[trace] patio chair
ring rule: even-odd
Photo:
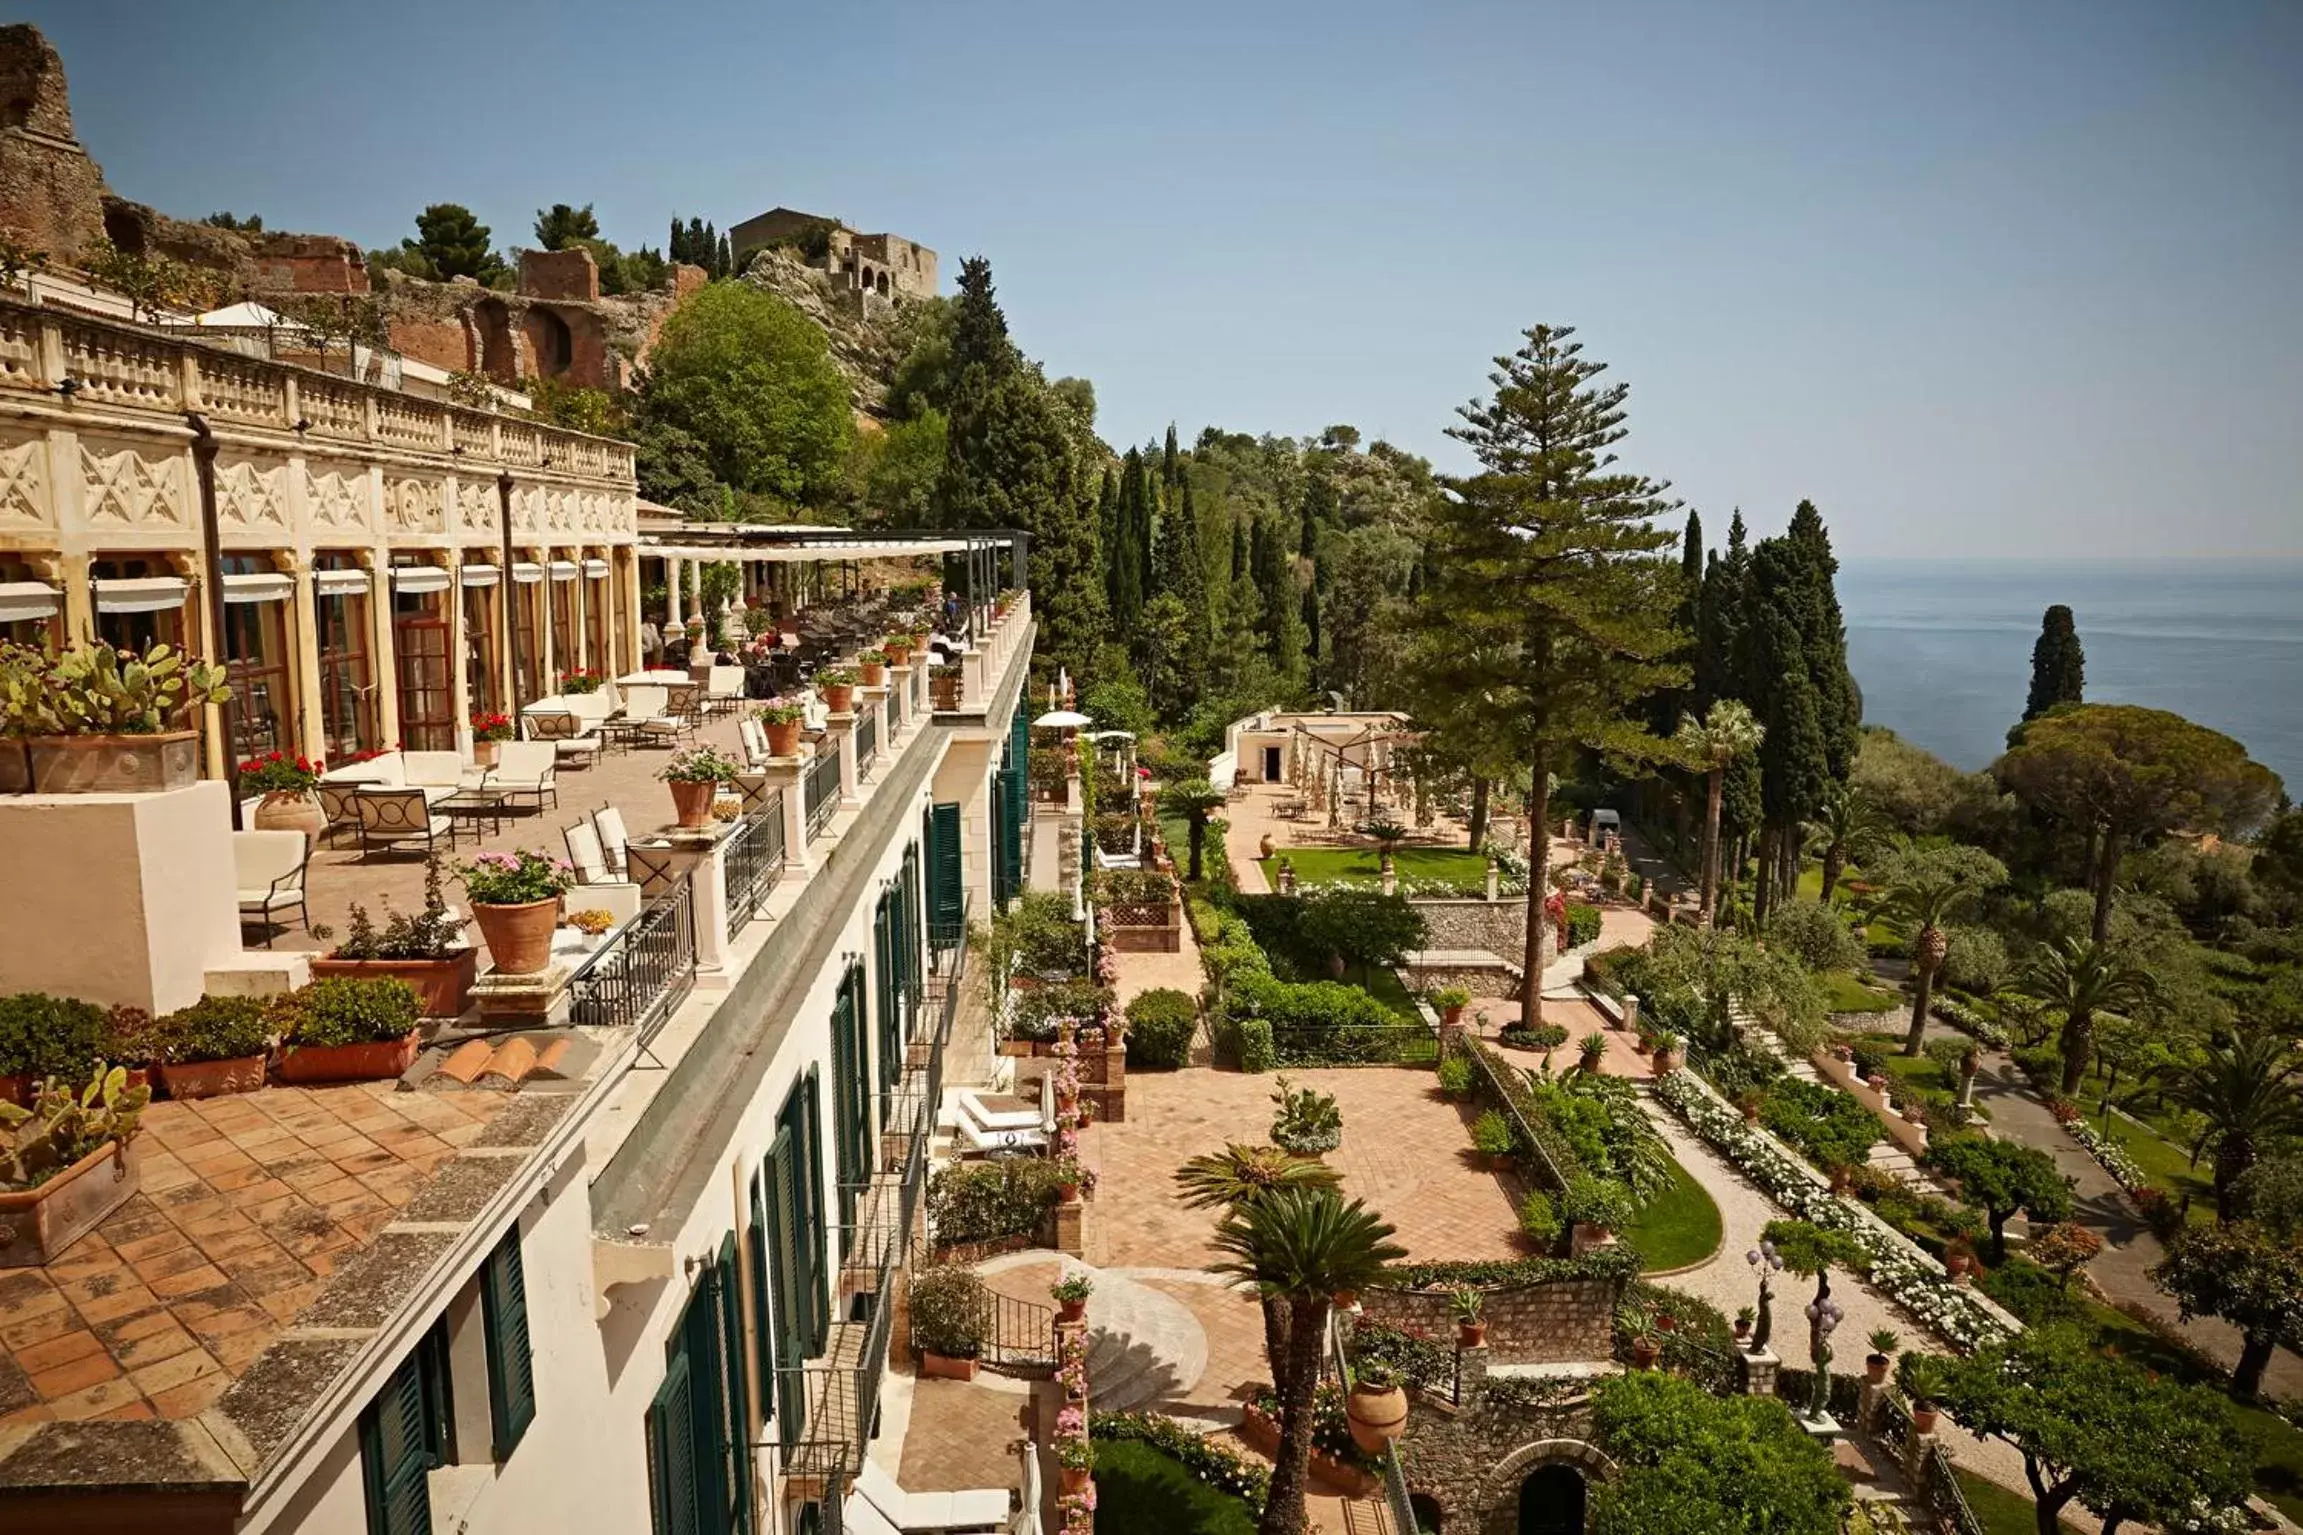
[[[854,1484],[854,1490],[842,1512],[854,1519],[859,1500],[889,1528],[907,1535],[917,1532],[991,1530],[1004,1526],[1010,1513],[1010,1493],[1005,1487],[947,1492],[906,1492],[885,1469],[866,1456]]]
[[[643,723],[662,714],[666,700],[666,689],[660,684],[634,684],[624,688],[622,695],[622,711],[604,724],[604,732],[610,740],[619,741],[628,746],[639,737]]]
[[[308,853],[304,833],[292,830],[234,831],[233,840],[238,906],[242,924],[261,923],[265,930],[265,948],[271,948],[275,929],[274,913],[295,910],[299,922],[309,929],[307,900],[304,883]]]
[[[489,787],[503,791],[506,797],[523,796],[531,799],[540,812],[548,796],[552,807],[557,808],[555,773],[557,754],[554,744],[548,741],[513,741],[500,743],[496,768],[488,781]]]
[[[358,828],[357,800],[360,786],[354,782],[329,782],[324,780],[316,786],[326,821],[324,840],[332,841],[338,833],[347,829],[356,833]]]
[[[377,845],[400,849],[411,843],[420,843],[427,853],[438,840],[452,837],[452,821],[433,815],[431,790],[413,787],[371,788],[361,791],[357,797],[362,862],[366,862]]]
[[[691,863],[690,857],[673,848],[640,843],[626,845],[627,876],[640,886],[644,900],[651,902],[669,892]]]
[[[572,767],[587,767],[596,759],[601,743],[598,727],[585,724],[573,711],[541,711],[529,713],[523,720],[528,740],[552,743],[557,759]]]
[[[601,884],[611,878],[603,857],[597,832],[589,822],[581,820],[563,828],[563,838],[569,861],[582,885]]]
[[[605,865],[618,878],[626,876],[628,865],[626,851],[628,837],[624,821],[619,808],[613,805],[605,805],[592,813],[592,820]]]
[[[710,666],[705,682],[704,705],[715,715],[725,714],[737,708],[743,700],[745,691],[744,669],[738,665],[715,665]]]
[[[698,701],[701,690],[693,684],[669,686],[666,690],[666,700],[661,712],[654,717],[640,721],[636,732],[640,740],[671,742],[683,736],[693,739],[698,728]]]

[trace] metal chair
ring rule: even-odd
[[[398,848],[410,843],[421,843],[427,853],[444,835],[452,841],[453,823],[432,814],[432,801],[424,787],[374,788],[361,790],[356,797],[362,861],[367,862],[377,844]]]
[[[552,807],[558,808],[555,775],[557,752],[553,743],[546,741],[502,742],[498,749],[497,766],[488,781],[489,787],[503,791],[507,799],[515,795],[531,798],[540,812],[548,795]]]
[[[563,828],[563,839],[569,860],[576,872],[579,882],[588,885],[606,882],[610,878],[597,832],[589,822],[581,820]]]
[[[324,840],[332,841],[339,832],[346,830],[357,832],[359,826],[357,804],[360,785],[351,782],[333,783],[322,781],[316,786],[326,821]]]
[[[619,808],[613,805],[604,805],[592,813],[592,820],[605,865],[617,878],[625,877],[628,867],[627,853],[628,833]]]
[[[538,711],[527,714],[523,722],[529,741],[552,743],[557,758],[572,767],[589,766],[598,754],[601,744],[597,726],[587,726],[574,712]]]
[[[260,921],[265,929],[265,948],[271,948],[275,929],[273,914],[293,909],[306,929],[310,928],[304,881],[309,850],[303,832],[291,830],[234,831],[233,838],[238,905],[242,925]]]

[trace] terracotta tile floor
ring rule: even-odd
[[[1031,1397],[1012,1383],[983,1384],[924,1378],[914,1382],[912,1416],[904,1440],[898,1483],[907,1491],[954,1491],[997,1486],[1021,1491],[1021,1466],[1011,1447],[1025,1436]]]
[[[0,1426],[31,1421],[192,1416],[204,1410],[319,1292],[337,1265],[372,1239],[439,1163],[477,1135],[507,1100],[500,1094],[404,1094],[387,1082],[312,1089],[278,1088],[199,1101],[155,1103],[144,1116],[140,1192],[48,1267],[0,1272]]]

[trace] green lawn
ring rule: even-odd
[[[1401,880],[1443,880],[1467,887],[1484,888],[1486,861],[1484,855],[1459,848],[1412,846],[1400,848],[1394,855],[1395,872]],[[1298,884],[1314,884],[1343,879],[1375,881],[1380,878],[1379,853],[1373,846],[1350,848],[1290,848],[1283,851],[1294,868]],[[1269,887],[1278,889],[1277,856],[1260,861]]]
[[[1966,1501],[1987,1535],[2037,1535],[2037,1509],[2032,1499],[1964,1469],[1957,1469],[1956,1474]],[[2076,1528],[2067,1520],[2058,1520],[2059,1528],[2073,1532]]]
[[[2187,1193],[2192,1197],[2190,1220],[2195,1224],[2211,1224],[2216,1220],[2211,1165],[2204,1159],[2198,1169],[2192,1168],[2187,1150],[2114,1113],[2106,1126],[2101,1114],[2089,1113],[2087,1124],[2106,1133],[2128,1153],[2151,1181],[2179,1205]]]
[[[1395,971],[1383,968],[1371,970],[1369,978],[1363,988],[1387,1007],[1407,1021],[1422,1022],[1421,1016],[1413,999]]]
[[[1243,1499],[1200,1482],[1180,1463],[1156,1447],[1137,1441],[1123,1440],[1095,1444],[1096,1525],[1106,1535],[1255,1535],[1258,1513]]]
[[[1833,1013],[1874,1013],[1888,1011],[1895,1007],[1899,999],[1895,993],[1875,989],[1864,984],[1852,972],[1840,971],[1825,973],[1816,977],[1826,996],[1826,1009]]]
[[[1643,1206],[1630,1229],[1622,1236],[1641,1253],[1644,1271],[1651,1273],[1686,1267],[1708,1258],[1719,1246],[1723,1231],[1720,1211],[1707,1191],[1674,1161],[1674,1183]]]

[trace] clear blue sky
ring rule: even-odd
[[[1526,323],[1570,322],[1633,388],[1629,462],[1672,479],[1717,529],[1735,502],[1763,529],[1811,495],[1851,555],[2303,553],[2303,9],[2288,0],[2070,3],[1266,4],[495,4],[40,0],[20,7],[64,52],[81,135],[120,193],[190,218],[228,207],[282,227],[396,241],[426,201],[464,201],[511,244],[549,201],[593,202],[610,239],[660,245],[674,210],[726,225],[781,202],[916,237],[944,255],[989,254],[1017,337],[1052,370],[1094,379],[1106,438],[1123,443],[1177,424],[1300,433],[1342,420],[1457,465],[1443,427]]]

